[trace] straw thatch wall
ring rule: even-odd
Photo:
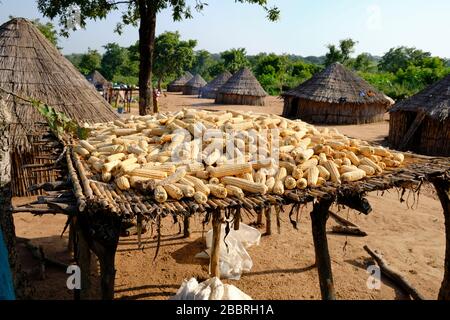
[[[321,124],[365,124],[383,121],[386,110],[386,105],[382,104],[369,104],[361,105],[349,103],[341,103],[343,104],[320,102],[291,97],[285,97],[285,104],[283,112],[284,117],[296,119],[297,118],[307,122]]]
[[[63,113],[80,124],[112,121],[119,117],[105,100],[86,79],[40,32],[31,22],[25,19],[16,18],[0,26],[0,88],[12,93],[3,96],[4,103],[1,108],[10,112],[10,138],[8,142],[11,154],[12,168],[12,180],[11,187],[15,196],[31,195],[26,191],[31,184],[52,181],[59,173],[46,164],[51,163],[59,156],[54,154],[59,150],[53,145],[54,141],[48,134],[49,127],[44,117],[40,114],[35,105],[20,98],[39,101],[52,107],[57,111]]]
[[[220,104],[246,105],[265,106],[265,98],[267,94],[251,71],[247,68],[243,68],[237,72],[218,90],[215,103]]]
[[[396,104],[390,109],[390,123],[389,140],[393,147],[398,148],[402,148],[428,155],[439,156],[450,156],[450,74],[442,79],[436,82],[415,95]],[[415,131],[409,142],[404,142],[405,137],[410,138],[409,130]]]
[[[202,98],[209,99],[216,99],[218,90],[232,77],[232,75],[229,71],[225,71],[225,72],[219,75],[206,85],[202,90]]]
[[[266,106],[266,101],[265,97],[255,96],[244,95],[232,94],[220,93],[220,91],[217,95],[215,102],[217,104],[241,105]]]
[[[168,84],[167,91],[170,92],[182,92],[185,84],[194,77],[193,76],[188,70],[184,75],[179,78]]]
[[[385,113],[392,104],[393,100],[377,90],[357,75],[340,64],[336,63],[331,65],[321,72],[316,74],[310,79],[301,84],[297,87],[283,94],[285,101],[285,106],[283,112],[283,116],[291,118],[295,118],[300,117],[302,120],[317,123],[328,124],[361,124],[382,121]]]
[[[427,116],[426,116],[408,144],[405,151],[411,151],[422,154],[433,156],[450,156],[450,120],[443,121]],[[397,148],[401,145],[406,134],[417,116],[417,112],[399,111],[390,114],[389,142],[393,148]]]
[[[193,78],[188,81],[183,87],[183,95],[199,95],[201,91],[205,86],[207,84],[205,80],[198,74],[196,74]]]

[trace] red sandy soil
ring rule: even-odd
[[[382,193],[372,193],[368,197],[374,211],[367,216],[345,209],[339,213],[360,226],[369,235],[363,239],[329,234],[329,244],[336,291],[338,299],[404,299],[408,298],[390,280],[382,279],[381,290],[369,290],[366,284],[369,275],[366,270],[371,261],[363,248],[366,243],[372,249],[380,250],[388,262],[398,270],[428,299],[436,299],[443,275],[443,264],[445,245],[442,209],[431,188],[424,188],[417,203],[411,208],[415,199],[413,194],[404,195],[405,202],[399,202],[400,194],[395,190]],[[136,237],[121,238],[116,258],[116,299],[166,299],[175,294],[183,279],[193,277],[205,280],[208,276],[208,263],[193,257],[205,248],[200,217],[196,217],[191,238],[184,240],[178,232],[180,227],[169,218],[163,222],[161,249],[155,262],[156,239],[149,232],[143,236],[144,249],[138,249]],[[300,217],[299,230],[293,228],[286,214],[282,216],[281,234],[274,232],[273,236],[263,237],[260,246],[249,248],[254,263],[253,269],[238,281],[225,281],[235,285],[255,299],[320,299],[317,271],[314,267],[314,252],[309,214],[311,206],[304,208]],[[69,264],[71,259],[66,250],[67,236],[59,237],[66,221],[64,216],[33,217],[29,214],[21,213],[15,215],[16,232],[19,237],[31,239],[33,244],[42,246],[47,256]],[[20,248],[22,260],[31,277],[34,288],[33,299],[72,299],[73,295],[66,287],[66,275],[63,270],[48,267],[45,273],[47,279],[40,279],[40,274],[36,270],[36,262],[26,254],[26,249]],[[178,110],[184,107],[195,107],[209,109],[237,109],[280,114],[282,110],[282,100],[270,96],[267,107],[233,106],[216,106],[209,100],[175,94],[169,94],[160,100],[161,110]],[[357,126],[338,126],[341,132],[353,137],[381,143],[388,133],[388,122]],[[244,217],[246,223],[252,222],[254,217]],[[328,223],[328,229],[336,222],[330,219]]]

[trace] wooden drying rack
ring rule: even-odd
[[[244,213],[256,215],[259,221],[266,215],[266,233],[271,234],[271,216],[273,212],[279,217],[286,205],[291,205],[289,217],[295,228],[296,222],[290,217],[306,203],[313,203],[313,209],[311,213],[312,231],[322,299],[336,299],[326,229],[330,206],[334,203],[345,206],[368,215],[372,210],[366,196],[368,192],[388,190],[394,188],[418,192],[424,183],[430,183],[434,185],[442,205],[445,219],[446,244],[444,276],[438,299],[450,299],[450,158],[434,158],[407,154],[404,165],[400,168],[385,170],[383,175],[371,177],[363,180],[337,186],[330,183],[311,189],[287,191],[283,196],[271,195],[251,195],[242,200],[235,198],[220,199],[210,198],[207,203],[202,205],[190,200],[170,201],[160,205],[149,196],[137,190],[121,191],[111,185],[91,180],[91,174],[77,154],[66,147],[67,181],[43,184],[33,187],[46,190],[47,196],[39,197],[38,201],[18,208],[14,208],[15,212],[25,211],[37,214],[56,213],[64,213],[70,217],[69,243],[75,242],[76,260],[82,271],[82,291],[77,293],[82,300],[90,298],[90,274],[82,270],[90,270],[91,251],[96,254],[100,262],[101,290],[103,299],[113,299],[115,273],[114,262],[122,221],[134,221],[137,225],[137,229],[141,230],[143,220],[154,220],[160,227],[161,219],[169,216],[175,219],[182,218],[184,222],[184,234],[189,235],[189,216],[198,215],[205,217],[205,222],[212,221],[213,237],[213,244],[211,256],[211,276],[220,277],[219,264],[219,242],[222,222],[233,223],[235,229],[239,229],[239,224]],[[138,240],[140,243],[140,231],[138,231]]]

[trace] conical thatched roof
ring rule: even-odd
[[[390,105],[393,103],[380,92],[360,77],[337,62],[336,63],[331,65],[294,89],[283,94],[283,96],[292,96],[312,101],[330,103],[336,104],[340,103],[363,104],[381,104]]]
[[[390,112],[405,111],[410,111],[415,112],[420,111],[424,112],[431,117],[438,120],[443,121],[449,117],[450,111],[450,74],[441,80],[433,84],[417,94],[394,105],[390,111]]]
[[[183,86],[194,77],[193,76],[189,71],[186,71],[184,75],[183,75],[179,78],[175,80],[168,85],[172,86]]]
[[[216,94],[221,87],[232,77],[232,74],[228,71],[226,71],[219,75],[210,82],[203,88],[202,93],[202,97],[205,98],[215,98]]]
[[[218,92],[222,94],[241,95],[248,96],[263,97],[267,96],[267,94],[251,71],[247,68],[243,68],[237,72],[220,88]]]
[[[187,87],[198,88],[202,88],[208,83],[200,76],[202,75],[196,74],[194,77],[187,82],[186,82],[185,86]]]
[[[113,85],[98,71],[96,70],[92,72],[85,78],[89,81],[89,82],[95,86],[98,86],[109,87]]]
[[[40,32],[30,21],[20,18],[16,18],[0,26],[0,87],[21,97],[35,99],[54,107],[58,111],[64,113],[81,124],[85,122],[92,123],[114,120],[118,117],[109,105],[101,96],[75,68]],[[33,105],[10,95],[6,95],[6,108],[12,110],[11,139],[13,147],[30,148],[28,137],[36,134],[38,128],[47,123]]]

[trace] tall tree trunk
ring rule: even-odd
[[[159,77],[158,80],[158,89],[161,93],[162,91],[162,87],[161,89],[162,83],[162,79],[163,81],[162,77]]]
[[[140,21],[139,36],[140,67],[139,74],[139,115],[145,115],[159,111],[153,105],[152,75],[153,65],[153,57],[155,40],[156,26],[156,16],[157,10],[154,3],[156,1],[146,0],[139,0]]]

